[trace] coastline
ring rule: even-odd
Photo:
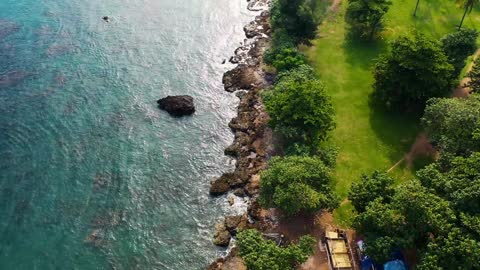
[[[260,173],[266,166],[268,160],[274,151],[272,140],[272,131],[267,126],[268,116],[262,103],[260,93],[272,84],[274,75],[264,70],[263,55],[270,45],[271,38],[270,17],[271,0],[250,0],[247,9],[254,12],[262,12],[243,28],[246,38],[244,42],[235,51],[229,62],[238,66],[224,73],[222,81],[224,85],[224,90],[235,94],[240,100],[237,110],[237,116],[230,121],[229,126],[234,134],[234,142],[225,149],[225,155],[231,156],[236,159],[235,171],[225,173],[211,182],[210,196],[219,196],[231,193],[236,197],[247,197],[248,207],[245,214],[237,216],[226,216],[223,221],[215,225],[214,244],[228,248],[228,254],[224,257],[217,258],[207,269],[211,270],[246,269],[235,247],[233,238],[238,230],[250,228],[255,228],[263,232],[269,231],[274,226],[272,218],[268,210],[262,210],[256,199],[259,192]]]

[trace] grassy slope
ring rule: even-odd
[[[453,0],[421,0],[416,19],[412,14],[416,0],[393,0],[393,4],[387,17],[385,30],[382,34],[383,38],[371,43],[349,42],[345,39],[345,25],[343,15],[348,0],[344,0],[337,13],[328,15],[320,27],[319,38],[313,42],[314,46],[307,50],[307,54],[320,76],[325,82],[329,92],[332,97],[336,111],[337,128],[332,135],[331,141],[340,148],[335,178],[337,182],[337,192],[344,199],[352,182],[357,181],[362,173],[369,173],[375,170],[387,170],[403,157],[410,147],[420,129],[417,121],[404,115],[389,114],[372,109],[368,102],[368,97],[372,90],[372,65],[376,57],[387,48],[387,42],[396,36],[400,35],[409,29],[414,28],[438,38],[449,32],[454,31],[464,11],[456,7]],[[345,203],[335,212],[335,219],[338,224],[349,226],[351,216],[351,204]],[[413,172],[402,164],[390,173],[401,181],[414,176]],[[465,21],[464,25],[468,27],[480,26],[480,12],[474,11]]]

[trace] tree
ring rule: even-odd
[[[413,239],[406,229],[407,222],[404,216],[390,204],[383,203],[381,198],[378,198],[367,205],[365,211],[360,213],[354,220],[353,226],[359,234],[363,235],[366,246],[365,253],[379,263],[384,263],[390,258],[390,254],[396,249],[413,245],[409,242]]]
[[[306,66],[300,66],[299,68],[279,74],[277,81],[271,90],[264,92],[263,98],[266,109],[269,114],[270,118],[269,124],[275,129],[281,133],[289,140],[306,142],[311,145],[315,145],[325,138],[328,132],[334,128],[335,124],[333,119],[334,115],[334,110],[330,99],[325,90],[324,84],[314,77],[313,68]]]
[[[434,189],[436,193],[443,198],[451,202],[452,207],[457,211],[469,215],[480,215],[480,153],[476,152],[467,157],[455,157],[443,163],[449,163],[443,166],[439,163],[435,163],[427,166],[417,173],[420,180],[424,186]],[[465,214],[463,220],[471,220]]]
[[[470,79],[467,85],[471,90],[471,92],[476,93],[480,93],[480,62],[479,60],[475,60],[471,69],[466,76]]]
[[[415,9],[413,15],[415,18],[416,14],[419,4],[420,0],[417,0]]]
[[[315,37],[318,23],[318,19],[315,17],[316,1],[308,0],[278,0],[273,3],[271,20],[272,28],[276,31],[284,28],[290,36],[295,37],[296,42],[312,39]]]
[[[391,4],[391,0],[349,0],[345,16],[345,20],[350,26],[351,31],[354,35],[365,38],[373,39],[375,34],[382,26],[383,17],[388,11]]]
[[[465,65],[465,62],[468,56],[472,55],[476,51],[477,47],[476,43],[478,36],[478,32],[474,29],[462,29],[458,31],[447,35],[441,39],[443,49],[449,61],[454,67],[455,71],[453,75],[458,78],[458,76]]]
[[[239,232],[237,236],[237,242],[239,249],[239,253],[245,262],[246,266],[251,270],[293,270],[298,265],[306,261],[311,254],[313,254],[315,242],[315,239],[310,236],[302,236],[297,243],[292,243],[286,247],[279,247],[273,240],[267,240],[262,237],[261,233],[254,229],[250,229]]]
[[[474,236],[458,228],[453,228],[447,235],[438,237],[438,238],[428,244],[428,247],[418,267],[419,270],[444,269],[480,269],[480,241]]]
[[[427,244],[427,240],[431,237],[444,234],[450,230],[455,222],[455,216],[447,201],[432,193],[416,180],[412,180],[399,186],[395,189],[395,193],[390,203],[385,203],[382,198],[378,198],[371,202],[366,206],[365,211],[360,213],[355,219],[353,225],[356,230],[361,234],[365,236],[366,250],[366,254],[381,262],[385,261],[392,252],[398,249],[407,248],[424,248]]]
[[[406,183],[399,186],[392,201],[393,207],[401,212],[408,222],[407,229],[411,235],[415,237],[415,242],[426,239],[430,235],[438,235],[447,232],[451,229],[453,222],[457,219],[448,201],[433,193],[424,186],[417,180],[411,180]]]
[[[395,188],[395,192],[390,202],[385,202],[382,198],[378,198],[368,204],[365,211],[360,213],[355,219],[354,226],[360,234],[364,235],[366,248],[365,252],[380,263],[388,259],[392,251],[407,248],[416,248],[420,257],[420,263],[417,268],[421,270],[441,269],[480,269],[480,203],[480,153],[474,153],[468,157],[445,157],[419,171],[417,179],[406,182]]]
[[[276,207],[284,211],[286,215],[293,215],[304,212],[310,213],[320,209],[332,209],[338,206],[338,199],[330,188],[331,182],[330,170],[319,158],[313,157],[309,157],[289,156],[291,157],[280,158],[276,157],[270,160],[268,168],[261,173],[260,194],[259,200],[262,206],[267,208],[272,207]]]
[[[373,85],[374,90],[373,95],[373,99],[388,109],[394,109],[398,111],[409,112],[417,112],[422,111],[427,100],[433,97],[442,97],[448,95],[451,91],[456,81],[452,78],[453,67],[449,62],[443,51],[439,42],[415,31],[411,35],[402,36],[392,42],[390,51],[380,56],[374,68],[374,77],[375,81]]]
[[[473,152],[480,151],[480,96],[473,95],[465,99],[450,98],[442,99],[433,99],[428,102],[424,115],[422,119],[422,123],[430,138],[432,143],[445,154],[468,156]]]
[[[379,171],[375,171],[371,176],[366,175],[362,175],[360,182],[352,184],[348,197],[352,204],[359,213],[364,212],[368,204],[378,198],[381,198],[382,203],[383,202],[389,203],[394,193],[393,184],[395,180],[384,173],[380,173]]]
[[[460,30],[463,24],[465,18],[467,14],[467,13],[471,13],[475,4],[478,3],[478,0],[462,0],[462,4],[465,10],[458,28],[458,30]]]

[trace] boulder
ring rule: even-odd
[[[234,143],[229,146],[224,150],[224,154],[228,156],[237,157],[238,157],[240,150],[241,146],[239,144],[234,142]]]
[[[253,196],[259,193],[260,185],[260,175],[256,174],[257,175],[253,175],[248,183],[245,187],[245,189],[247,193],[249,196]]]
[[[243,29],[247,38],[252,38],[256,36],[260,36],[261,34],[261,28],[259,28],[257,24],[253,21],[246,25],[245,25]]]
[[[227,177],[222,176],[218,178],[211,182],[210,191],[210,195],[215,196],[223,195],[223,194],[227,193],[230,189],[230,185]]]
[[[242,216],[228,216],[226,217],[225,218],[225,225],[228,231],[229,230],[231,232],[235,230],[240,222],[241,222],[242,218]]]
[[[183,95],[177,96],[168,96],[157,101],[159,108],[166,111],[170,114],[174,116],[179,116],[190,115],[195,112],[194,100],[191,96]]]
[[[225,247],[228,246],[231,238],[231,236],[224,223],[225,222],[223,222],[215,225],[214,239],[213,242],[216,245]]]
[[[256,219],[260,219],[262,215],[262,209],[259,203],[256,199],[253,199],[247,210],[250,216]]]
[[[228,202],[230,206],[233,206],[235,202],[235,198],[233,196],[228,198]]]
[[[239,188],[235,189],[233,193],[234,195],[242,198],[246,196],[246,194],[243,188]]]

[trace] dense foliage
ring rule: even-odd
[[[376,171],[370,176],[366,175],[362,175],[361,181],[352,185],[348,198],[352,204],[358,212],[364,212],[368,204],[378,198],[380,198],[382,202],[390,202],[391,199],[394,193],[392,186],[395,180],[384,173]]]
[[[265,63],[270,65],[274,67],[279,72],[296,68],[306,63],[306,57],[294,47],[274,47],[268,50],[265,54],[264,59]]]
[[[345,21],[349,24],[351,33],[354,35],[359,37],[372,39],[377,31],[382,28],[383,17],[388,11],[391,4],[391,0],[349,0],[345,16]]]
[[[273,2],[271,21],[272,27],[275,31],[283,29],[297,42],[305,40],[313,39],[315,36],[318,23],[318,20],[315,15],[317,1],[313,0],[277,0]]]
[[[261,173],[260,195],[259,200],[262,206],[267,208],[274,207],[281,209],[287,215],[294,215],[300,213],[310,213],[320,209],[332,209],[338,206],[338,200],[330,187],[331,183],[330,169],[317,157],[299,156],[288,156],[290,157],[280,158],[276,157],[270,160],[268,168]]]
[[[304,236],[299,239],[298,243],[291,244],[286,247],[279,247],[273,240],[267,240],[262,237],[261,233],[255,230],[246,230],[238,233],[237,238],[237,242],[240,254],[249,270],[286,270],[295,269],[296,266],[306,261],[309,255],[313,254],[315,241],[316,240],[309,236]]]
[[[387,53],[380,56],[374,68],[374,91],[373,96],[376,101],[387,108],[405,112],[414,112],[423,110],[427,100],[433,97],[442,97],[448,95],[454,86],[455,82],[452,76],[454,70],[442,49],[441,43],[415,31],[410,35],[403,36],[395,40],[391,44],[391,50]]]
[[[298,68],[279,75],[276,83],[272,89],[264,92],[263,98],[266,109],[270,116],[270,125],[276,130],[283,134],[288,140],[305,142],[309,144],[315,144],[326,138],[327,133],[335,127],[334,118],[334,110],[330,98],[326,93],[323,83],[314,77],[312,68],[306,66],[302,66]]]
[[[451,98],[439,99],[433,99],[429,101],[422,119],[422,123],[430,137],[433,144],[442,151],[444,155],[450,154],[457,155],[468,155],[475,151],[480,151],[480,96],[473,94],[470,98],[464,99]]]
[[[441,39],[443,49],[449,61],[453,66],[455,70],[454,77],[458,77],[458,76],[465,65],[465,62],[468,56],[472,55],[477,49],[476,41],[478,37],[478,32],[474,29],[462,29],[447,35]]]
[[[480,93],[480,62],[479,60],[475,60],[473,64],[472,69],[468,72],[467,77],[469,78],[468,87],[470,87],[471,91],[475,93]]]
[[[411,180],[395,188],[390,200],[385,200],[381,195],[372,201],[371,198],[364,210],[360,210],[354,222],[354,226],[360,234],[365,235],[366,252],[379,262],[383,262],[388,259],[393,251],[406,248],[416,248],[420,255],[420,264],[417,269],[478,269],[480,265],[480,206],[480,153],[474,153],[468,157],[442,158],[442,160],[426,167],[418,172],[419,180]],[[366,190],[356,188],[350,192],[362,197]]]

